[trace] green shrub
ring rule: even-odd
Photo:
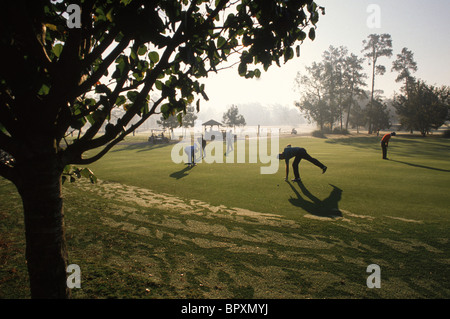
[[[320,130],[316,130],[312,132],[312,136],[315,137],[322,138],[326,138],[324,132],[325,131]]]
[[[349,134],[349,131],[346,129],[336,128],[333,130],[333,134],[341,134],[345,135]]]
[[[445,130],[443,136],[446,138],[450,138],[450,128],[449,130]]]

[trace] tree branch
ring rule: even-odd
[[[143,82],[144,86],[138,94],[133,104],[128,110],[123,117],[118,120],[116,125],[106,131],[104,135],[96,139],[92,140],[100,128],[103,122],[102,120],[99,126],[96,122],[81,138],[66,149],[66,153],[67,161],[74,164],[89,164],[99,159],[128,134],[132,132],[136,127],[144,122],[150,115],[154,114],[154,110],[159,103],[167,97],[163,96],[158,102],[154,104],[152,110],[143,116],[142,119],[127,130],[122,129],[131,121],[141,108],[156,80],[163,70],[170,65],[169,59],[176,48],[186,40],[183,34],[186,30],[184,24],[181,23],[166,47],[159,62],[152,70],[148,72]],[[125,37],[104,61],[96,72],[96,74],[91,77],[79,87],[79,91],[82,92],[94,85],[103,75],[107,68],[116,58],[126,47],[129,43],[131,39]],[[81,159],[81,154],[88,150],[96,148],[109,143],[100,153],[89,159]],[[226,0],[221,0],[215,9],[207,19],[212,20],[223,8],[228,1]],[[188,17],[194,10],[196,6],[196,2],[192,1],[186,13]],[[110,102],[114,104],[115,100]]]
[[[118,28],[112,28],[98,46],[97,46],[82,60],[83,69],[90,67],[93,63],[93,62],[99,58],[101,58],[102,55],[114,40],[118,34]]]
[[[18,177],[18,176],[14,168],[9,166],[5,164],[0,162],[0,176],[1,176],[12,182],[17,185]]]
[[[135,124],[131,125],[129,129],[123,131],[113,140],[104,148],[98,153],[94,156],[89,158],[84,159],[80,157],[77,159],[71,161],[71,164],[82,165],[87,165],[97,161],[101,158],[110,150],[121,141],[129,134],[131,133],[143,123],[152,115],[154,114],[155,110],[160,103],[165,99],[161,98],[155,102],[151,110],[147,114],[143,115],[141,119],[137,122]]]
[[[74,95],[78,96],[89,90],[93,86],[103,77],[108,68],[115,60],[127,47],[131,39],[128,37],[124,37],[120,42],[103,61],[100,65],[95,73],[90,76],[87,80],[80,85],[76,91],[77,93]]]
[[[4,94],[0,94],[0,122],[11,135],[14,135],[17,129],[15,121],[12,110],[11,109],[10,104],[14,103],[14,101],[9,98],[10,97],[6,98]],[[8,101],[6,101],[7,98]]]
[[[13,157],[18,153],[19,149],[17,146],[17,144],[11,137],[0,131],[0,149],[1,149],[12,155]]]

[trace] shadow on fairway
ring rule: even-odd
[[[179,171],[175,172],[171,174],[170,173],[170,177],[177,179],[180,179],[189,175],[188,172],[194,167],[190,166],[186,166],[186,167]]]
[[[443,152],[449,152],[450,148],[444,139],[436,137],[434,138],[427,138],[416,136],[403,135],[398,134],[395,138],[392,139],[389,145],[388,154],[393,150],[397,155],[410,156],[412,152],[416,151],[419,146],[421,156],[430,156],[432,157],[441,156]],[[347,146],[373,151],[377,151],[381,153],[380,142],[382,137],[380,133],[380,136],[373,136],[363,137],[365,136],[357,137],[359,136],[352,137],[328,139],[324,142],[326,143]]]
[[[411,166],[421,168],[433,170],[444,172],[450,172],[450,170],[443,169],[431,167],[417,164],[410,163],[401,161],[395,160],[390,159],[391,162],[395,162]]]
[[[309,191],[302,182],[298,182],[299,189],[300,189],[304,196],[310,200],[303,198],[299,191],[289,181],[288,183],[294,192],[296,194],[297,198],[290,197],[289,202],[293,205],[299,207],[311,214],[318,217],[335,218],[342,217],[342,213],[339,208],[338,204],[342,197],[342,190],[336,186],[329,184],[333,188],[329,196],[325,199],[321,200],[309,192]]]
[[[330,139],[332,138],[326,140],[325,143],[334,144],[338,144],[348,146],[352,146],[354,147],[368,149],[368,148],[373,149],[379,149],[381,137],[377,136],[364,137],[360,137],[356,136],[358,137],[335,138]]]
[[[173,143],[152,144],[148,142],[134,143],[129,143],[123,142],[118,144],[119,147],[122,146],[121,148],[114,148],[114,149],[110,151],[112,152],[131,151],[134,150],[138,152],[143,152],[152,150],[169,146],[173,145]]]

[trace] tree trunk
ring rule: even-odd
[[[345,126],[346,131],[348,131],[348,128],[350,116],[352,101],[351,103],[350,101],[347,113],[346,121]]]
[[[40,299],[49,298],[70,298],[70,292],[66,283],[67,252],[65,242],[62,198],[61,193],[61,176],[63,168],[53,147],[49,152],[42,151],[30,153],[30,157],[18,161],[17,165],[19,176],[17,187],[22,199],[24,211],[26,246],[26,259],[29,273],[31,297]]]
[[[351,85],[351,86],[349,102],[346,121],[345,128],[347,132],[348,129],[349,121],[350,117],[351,107],[353,103],[353,94],[354,86],[353,81]]]
[[[372,79],[371,96],[369,110],[368,129],[368,134],[372,134],[372,112],[374,96],[375,78],[375,71],[376,59],[373,59],[372,62]]]

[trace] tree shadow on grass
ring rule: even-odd
[[[352,215],[342,211],[348,221],[355,221],[352,227],[333,227],[333,239],[325,233],[317,233],[317,226],[301,228],[303,222],[257,213],[248,216],[248,211],[240,213],[222,205],[217,206],[197,200],[186,201],[171,195],[156,196],[152,191],[113,183],[94,185],[85,180],[66,186],[73,191],[67,192],[68,246],[79,261],[89,265],[82,276],[88,279],[85,288],[74,292],[76,298],[151,298],[194,299],[222,298],[226,299],[285,298],[423,298],[442,298],[448,296],[447,282],[437,275],[430,277],[430,284],[419,290],[415,279],[430,276],[429,269],[442,269],[442,253],[447,247],[440,238],[447,234],[444,226],[437,228],[440,234],[432,241],[427,234],[416,236],[424,226],[419,224],[355,219]],[[405,257],[412,254],[425,256],[410,266],[419,271],[412,277],[393,277],[404,288],[400,291],[393,286],[381,294],[368,294],[361,286],[361,276],[354,276],[354,270],[367,261],[363,255],[369,254],[368,261],[375,259],[398,270],[404,265]],[[327,200],[319,200],[307,190],[303,183],[292,187],[299,198],[292,203],[313,209],[318,206],[337,208],[342,190],[332,185]],[[84,212],[97,212],[101,202],[102,218],[94,218]],[[20,211],[19,204],[11,215],[16,216]],[[175,206],[182,202],[182,211]],[[135,196],[129,196],[132,189]]]
[[[300,189],[304,196],[306,196],[309,200],[303,198],[299,191],[289,181],[288,183],[298,198],[290,197],[289,202],[293,205],[302,208],[310,214],[318,217],[333,218],[338,218],[343,216],[341,211],[338,206],[338,204],[342,197],[342,190],[336,186],[329,184],[333,189],[327,198],[323,200],[318,199],[318,198],[309,192],[309,191],[302,182],[298,182],[299,189]]]
[[[430,166],[426,166],[418,164],[411,163],[395,160],[390,159],[391,162],[395,162],[403,164],[410,166],[427,169],[434,170],[442,172],[450,172],[450,170],[443,169],[431,167]]]
[[[336,138],[328,139],[324,142],[331,144],[338,144],[348,146],[352,146],[354,147],[367,149],[368,148],[378,149],[381,139],[381,137],[374,136],[364,137],[360,137],[356,136],[358,137],[354,137]]]
[[[439,156],[444,152],[450,151],[449,145],[442,139],[435,138],[433,139],[424,139],[423,137],[402,135],[397,135],[390,143],[389,153],[392,149],[398,155],[410,156],[418,147],[421,147],[420,154],[434,157]],[[380,143],[382,135],[378,136],[357,137],[359,136],[352,137],[328,139],[325,143],[348,146],[366,150],[381,151]]]
[[[120,143],[117,145],[121,148],[114,148],[114,149],[110,151],[112,152],[131,151],[134,150],[138,152],[143,152],[165,147],[173,145],[173,143],[152,144],[148,142],[142,142],[138,143],[129,143],[131,144],[124,143]]]

